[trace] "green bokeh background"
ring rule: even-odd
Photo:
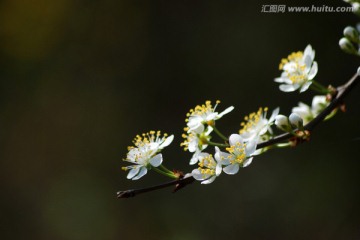
[[[237,132],[243,116],[263,105],[272,109],[280,105],[282,113],[287,114],[300,100],[309,103],[313,93],[281,93],[273,79],[279,75],[278,62],[292,51],[303,50],[309,42],[316,51],[316,59],[319,65],[317,80],[325,84],[340,85],[354,75],[360,59],[340,52],[338,45],[344,26],[357,24],[358,18],[351,13],[261,13],[262,4],[282,4],[274,1],[150,1],[40,0],[34,1],[5,0],[0,3],[0,92],[1,190],[0,239],[100,240],[127,239],[173,240],[234,239],[360,239],[359,143],[360,127],[359,89],[355,89],[346,100],[347,112],[338,114],[334,119],[319,126],[312,136],[312,141],[294,149],[274,150],[256,158],[251,166],[233,177],[224,175],[208,187],[195,183],[173,195],[169,189],[142,195],[132,199],[116,199],[116,191],[146,186],[168,180],[152,172],[137,182],[126,180],[126,173],[121,170],[128,146],[135,135],[153,129],[175,134],[174,143],[163,152],[169,167],[190,171],[188,164],[190,156],[179,147],[186,111],[206,100],[221,100],[220,110],[234,104],[235,110],[217,124],[227,134]],[[286,4],[293,6],[348,6],[342,1],[292,1]]]

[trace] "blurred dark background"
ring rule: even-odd
[[[318,81],[337,86],[348,80],[355,72],[359,64],[358,58],[342,53],[338,46],[344,26],[357,24],[358,18],[351,13],[261,13],[262,4],[280,4],[275,1],[125,1],[39,0],[35,1],[3,0],[0,4],[0,92],[1,190],[0,239],[51,239],[55,240],[104,239],[166,239],[175,240],[220,239],[360,239],[360,215],[359,160],[360,128],[359,89],[355,89],[346,100],[348,111],[321,125],[312,134],[312,141],[295,149],[275,150],[256,158],[253,164],[233,177],[224,175],[207,187],[196,183],[174,194],[168,189],[139,196],[132,199],[116,199],[116,191],[147,186],[169,180],[152,172],[139,181],[126,180],[126,172],[120,170],[128,147],[135,135],[153,129],[175,134],[174,143],[163,152],[169,167],[190,171],[193,167],[188,166],[190,155],[179,147],[186,111],[206,100],[221,100],[219,111],[233,104],[236,109],[220,121],[218,126],[227,134],[237,132],[243,116],[263,105],[272,109],[280,105],[282,113],[287,114],[300,100],[310,104],[313,92],[287,94],[279,91],[273,79],[279,75],[278,65],[281,59],[293,51],[303,50],[309,42],[316,51],[316,60],[319,65]],[[349,6],[339,1],[291,1],[291,6]]]

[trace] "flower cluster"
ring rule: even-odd
[[[217,128],[217,121],[234,109],[232,105],[221,112],[217,112],[218,100],[213,107],[210,100],[201,105],[198,105],[187,113],[185,123],[186,121],[185,133],[181,136],[185,139],[180,145],[186,151],[191,152],[190,165],[198,164],[196,168],[191,171],[191,176],[203,184],[210,184],[223,173],[230,175],[236,175],[240,169],[249,166],[252,162],[254,157],[259,155],[272,148],[291,146],[290,142],[276,144],[266,147],[258,147],[265,145],[263,143],[272,139],[277,136],[273,125],[282,131],[292,134],[296,137],[306,140],[309,135],[305,127],[311,121],[328,106],[331,95],[331,91],[313,80],[319,69],[316,60],[314,62],[315,52],[309,44],[303,52],[296,52],[281,60],[279,69],[283,71],[280,77],[274,81],[282,84],[279,87],[281,91],[288,92],[296,91],[303,92],[310,88],[322,94],[314,97],[311,106],[300,101],[297,107],[292,108],[292,112],[288,117],[279,113],[279,107],[275,108],[268,117],[268,107],[262,108],[245,116],[240,124],[240,130],[236,133],[225,135]],[[135,147],[130,147],[125,161],[135,164],[122,168],[129,171],[127,179],[137,180],[146,174],[148,170],[152,169],[171,178],[180,178],[184,176],[180,171],[170,171],[163,164],[161,150],[172,142],[173,136],[161,135],[160,131],[152,131],[136,137],[134,141]],[[209,146],[213,147],[214,153],[206,152]],[[220,139],[220,141],[213,141],[213,139]]]
[[[260,142],[265,141],[269,139],[273,133],[271,126],[274,122],[275,118],[278,114],[279,112],[279,108],[276,108],[272,113],[269,119],[266,118],[267,112],[268,112],[268,108],[266,106],[265,108],[261,108],[256,112],[251,113],[247,116],[244,117],[244,121],[240,124],[242,128],[239,132],[240,136],[245,140],[243,141],[250,141],[256,139],[258,139]]]
[[[159,152],[164,148],[171,144],[173,140],[174,136],[172,135],[168,137],[166,133],[161,138],[161,131],[150,131],[149,133],[145,133],[141,136],[137,135],[133,142],[135,146],[128,146],[128,153],[126,159],[123,160],[135,164],[130,166],[125,167],[121,168],[126,171],[126,170],[130,170],[127,176],[128,179],[136,180],[140,178],[146,174],[148,169],[151,169],[151,167],[159,167],[163,160],[162,154]]]
[[[312,81],[316,75],[318,70],[318,66],[316,61],[314,61],[315,56],[315,52],[309,44],[302,53],[301,51],[292,53],[286,58],[282,59],[278,69],[283,71],[280,77],[275,79],[276,82],[283,83],[279,87],[281,91],[287,92],[291,92],[300,89],[299,91],[302,92],[306,91],[312,83]]]
[[[181,136],[185,139],[181,146],[183,146],[185,151],[189,150],[193,155],[190,161],[190,164],[194,164],[198,162],[198,157],[201,152],[206,149],[211,138],[210,134],[214,130],[215,126],[215,121],[220,119],[221,117],[230,112],[235,108],[232,106],[227,108],[223,112],[219,113],[215,111],[220,101],[216,101],[216,105],[212,108],[211,101],[206,101],[205,104],[196,106],[194,109],[190,109],[186,116],[187,127],[183,128],[186,133]]]

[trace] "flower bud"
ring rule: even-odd
[[[287,117],[283,115],[277,115],[275,118],[275,125],[280,129],[284,131],[289,132],[291,129],[291,125],[290,127],[289,121]]]
[[[289,120],[291,124],[294,128],[303,129],[303,119],[296,113],[292,113],[291,115],[290,113]]]
[[[350,26],[348,26],[344,29],[343,33],[346,38],[355,43],[358,43],[359,41],[359,32],[354,28]]]
[[[348,39],[344,37],[345,38],[341,38],[339,42],[339,45],[342,50],[347,53],[352,54],[358,55],[358,53],[354,46]]]

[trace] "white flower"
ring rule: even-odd
[[[257,140],[256,139],[245,143],[241,136],[238,134],[232,134],[229,139],[230,147],[226,148],[227,152],[222,152],[218,150],[216,154],[215,153],[215,158],[219,161],[221,161],[221,164],[224,165],[223,170],[226,174],[234,175],[238,172],[240,167],[247,167],[252,161],[256,148],[256,144]]]
[[[309,122],[313,119],[329,105],[329,103],[326,98],[326,96],[318,95],[320,96],[314,96],[311,107],[304,103],[300,102],[299,103],[298,107],[296,107],[292,108],[292,112],[298,114],[303,120],[303,124],[307,124]]]
[[[299,91],[302,92],[306,91],[312,83],[312,79],[316,76],[318,70],[318,66],[316,61],[314,61],[315,56],[315,52],[309,44],[303,52],[299,51],[291,54],[286,58],[282,59],[278,69],[283,70],[281,77],[275,79],[275,82],[284,83],[279,86],[281,91],[287,92],[291,92],[300,89]]]
[[[136,147],[130,146],[128,148],[129,151],[125,160],[136,165],[129,166],[121,168],[124,170],[130,170],[127,176],[128,179],[136,180],[144,176],[151,167],[156,167],[160,166],[163,160],[162,155],[160,151],[167,146],[173,141],[174,136],[172,135],[168,137],[166,133],[161,138],[161,131],[151,131],[145,134],[137,135],[133,142]]]
[[[272,131],[271,126],[275,120],[275,118],[278,114],[279,112],[279,108],[274,109],[270,118],[268,120],[266,117],[266,113],[267,115],[268,108],[259,108],[259,110],[250,114],[243,119],[246,121],[241,123],[242,129],[239,131],[240,135],[245,142],[257,139],[264,141],[265,140],[269,140],[265,133],[268,133],[272,134]]]
[[[187,115],[188,118],[185,121],[187,122],[188,132],[194,131],[197,132],[203,132],[205,128],[204,124],[211,125],[215,124],[215,121],[219,119],[224,115],[232,111],[234,108],[233,106],[229,107],[222,112],[221,113],[215,112],[217,105],[221,102],[219,101],[220,100],[216,101],[216,105],[212,108],[211,101],[206,101],[205,104],[196,106],[194,109],[190,109],[189,113]]]
[[[191,131],[187,134],[183,134],[182,136],[185,140],[179,146],[183,146],[185,151],[189,150],[187,151],[194,153],[190,161],[191,166],[192,165],[198,162],[198,156],[203,150],[207,148],[208,144],[207,143],[211,138],[210,134],[213,130],[212,127],[208,126],[205,132],[199,131],[203,129],[197,129],[193,131]],[[186,131],[189,128],[185,128]]]
[[[221,162],[217,162],[213,157],[212,155],[204,152],[205,153],[199,153],[198,157],[199,161],[199,166],[198,168],[193,170],[192,172],[192,176],[197,180],[202,181],[201,184],[208,184],[212,183],[215,179],[215,178],[221,174],[222,169]]]
[[[187,123],[187,127],[183,128],[186,133],[181,136],[185,139],[179,146],[183,146],[185,151],[190,150],[188,151],[194,153],[190,161],[191,166],[192,165],[198,162],[198,157],[201,152],[208,146],[208,141],[210,141],[211,137],[210,135],[213,130],[213,126],[215,125],[215,121],[219,119],[224,115],[228,113],[234,109],[234,106],[229,107],[220,113],[216,112],[216,108],[220,101],[216,101],[216,105],[212,108],[211,101],[206,101],[205,104],[196,106],[194,109],[190,109],[189,113],[187,113],[187,117],[189,117],[185,120]]]

